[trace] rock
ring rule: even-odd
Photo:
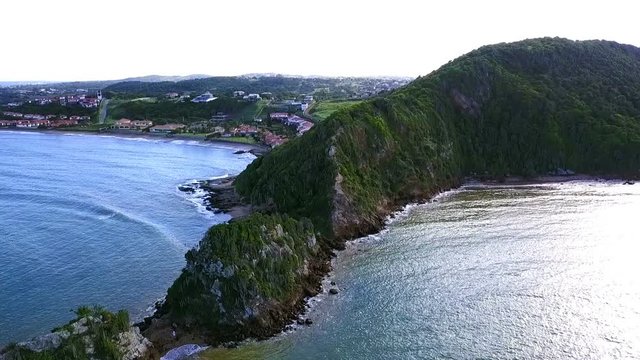
[[[118,334],[118,345],[123,355],[122,360],[132,360],[140,358],[145,354],[152,345],[152,343],[141,334],[139,327],[130,327],[129,331]]]
[[[304,323],[306,324],[304,325],[309,325],[313,324],[313,321],[311,319],[307,318],[308,319],[305,319]]]
[[[296,321],[298,325],[304,325],[305,323],[304,319],[298,318],[300,319],[296,319],[298,320]]]
[[[333,287],[334,286],[336,285],[335,281],[331,281],[330,283]]]
[[[243,154],[247,152],[248,151],[242,150],[238,150],[233,153],[234,154]]]
[[[334,288],[331,288],[329,291],[329,293],[333,295],[338,294],[339,290],[338,292],[338,289]]]
[[[188,186],[180,185],[182,186],[178,186],[178,189],[183,192],[186,192],[191,193],[195,192],[195,189],[189,186]]]
[[[36,337],[30,340],[25,342],[21,342],[17,344],[19,347],[28,349],[35,352],[39,352],[47,350],[51,350],[55,349],[60,346],[63,340],[67,338],[69,335],[67,332],[63,331],[48,334]]]
[[[635,183],[634,181],[628,180],[624,182],[623,185],[634,185]]]

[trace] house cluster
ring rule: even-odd
[[[289,113],[278,112],[269,114],[272,120],[278,121],[286,125],[295,127],[298,135],[302,135],[313,127],[314,125],[313,123],[303,118],[296,115],[290,115]]]
[[[59,119],[53,120],[41,119],[37,120],[31,119],[33,120],[0,120],[0,127],[32,128],[40,128],[44,127],[49,128],[54,128],[68,126],[78,125],[79,121],[78,120],[64,119],[65,120]]]
[[[183,129],[187,126],[183,124],[172,124],[154,125],[152,120],[134,120],[123,118],[114,123],[112,126],[113,129],[120,130],[139,130],[137,131],[147,130],[151,133],[166,134],[174,132]]]
[[[114,123],[112,127],[113,129],[126,130],[143,130],[149,128],[153,126],[153,122],[149,120],[133,120],[122,118]]]
[[[17,112],[8,111],[4,111],[1,113],[5,116],[18,120],[50,120],[54,121],[61,120],[69,120],[79,122],[84,121],[88,121],[92,118],[87,115],[82,116],[78,115],[69,116],[65,115],[53,115],[31,114],[25,114]]]
[[[102,97],[99,91],[97,97],[89,97],[84,94],[78,94],[63,96],[59,96],[37,97],[34,99],[27,102],[28,103],[34,103],[38,105],[46,105],[56,103],[58,103],[63,106],[80,106],[84,108],[97,108],[99,105]],[[11,104],[7,104],[8,107],[14,104]],[[15,104],[18,106],[22,104]]]
[[[282,144],[288,140],[287,136],[277,135],[266,129],[262,129],[252,125],[243,124],[226,131],[223,127],[217,126],[214,129],[213,134],[216,134],[224,138],[235,136],[253,136],[260,139],[264,144],[273,148]]]
[[[152,126],[149,130],[150,133],[167,134],[178,131],[178,130],[182,130],[187,126],[183,124],[179,124],[171,123],[169,124],[168,124]]]
[[[275,134],[267,130],[263,132],[263,143],[273,148],[277,146],[281,145],[288,141],[288,139],[286,136],[280,135]]]
[[[102,98],[99,92],[98,97],[88,97],[82,94],[78,95],[71,95],[58,97],[58,102],[59,100],[60,105],[64,106],[71,105],[77,105],[81,106],[85,108],[97,108],[99,105]]]
[[[239,90],[237,90],[233,92],[233,97],[236,98],[240,98],[245,101],[254,102],[255,102],[262,99],[262,98],[261,94],[251,93],[247,95],[246,95],[245,91]]]

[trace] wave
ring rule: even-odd
[[[171,350],[168,353],[161,357],[161,360],[180,360],[185,359],[191,356],[201,352],[209,348],[208,346],[203,347],[199,345],[193,344],[187,344]]]

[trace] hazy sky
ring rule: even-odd
[[[435,2],[415,0],[365,1],[343,0],[305,1],[281,0],[259,1],[184,0],[180,1],[102,0],[0,0],[0,81],[33,80],[80,80],[113,79],[154,74],[181,75],[200,73],[215,75],[234,75],[263,72],[308,75],[387,75],[416,76],[426,74],[458,56],[483,45],[544,36],[558,36],[573,39],[606,39],[640,46],[639,6],[635,0],[581,1],[545,0],[525,1],[464,0]]]

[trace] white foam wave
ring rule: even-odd
[[[208,346],[202,346],[194,344],[187,344],[171,350],[168,353],[161,357],[161,360],[180,360],[188,358],[188,357],[201,352],[209,348]]]

